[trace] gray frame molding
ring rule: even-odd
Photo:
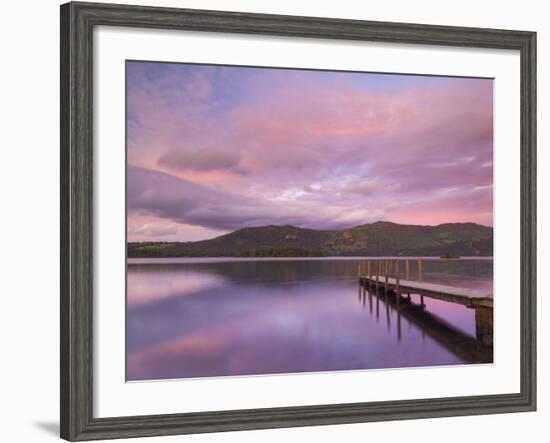
[[[536,410],[536,33],[530,32],[319,18],[88,3],[69,3],[61,6],[61,245],[61,437],[69,441],[301,426],[526,411]],[[519,50],[521,59],[521,309],[521,393],[512,394],[277,408],[126,417],[93,418],[93,227],[92,60],[93,28],[97,25],[244,33],[272,35],[506,49]]]

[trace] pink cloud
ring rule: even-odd
[[[223,83],[209,70],[186,75],[185,87],[178,87],[179,72],[170,72],[167,80],[149,80],[152,89],[141,87],[129,103],[135,118],[130,119],[128,154],[130,164],[168,173],[180,179],[261,202],[257,210],[265,215],[265,206],[288,202],[288,210],[299,211],[318,207],[304,223],[308,227],[319,227],[319,214],[347,211],[357,217],[345,217],[349,222],[359,224],[380,219],[408,223],[436,224],[442,221],[469,221],[492,224],[492,82],[488,80],[464,79],[434,79],[414,88],[360,88],[344,74],[333,74],[339,78],[329,87],[306,73],[288,71],[271,74],[256,70],[253,76],[239,67],[240,77],[229,68],[223,68]],[[243,100],[229,100],[221,87],[243,90]],[[365,183],[369,183],[369,192],[356,192]],[[175,223],[169,217],[164,223]]]

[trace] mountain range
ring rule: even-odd
[[[380,221],[346,229],[320,230],[302,228],[289,225],[280,226],[274,225],[243,228],[212,239],[192,242],[128,242],[128,257],[217,257],[222,256],[245,257],[260,257],[273,256],[277,257],[332,256],[439,256],[443,255],[456,256],[493,256],[493,228],[472,223],[448,223],[435,226],[409,225]]]

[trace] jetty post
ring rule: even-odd
[[[418,280],[421,284],[423,281],[423,268],[422,257],[419,257],[418,260]],[[425,306],[424,302],[424,298],[423,294],[420,294],[420,303],[421,307],[424,307]]]
[[[391,324],[390,309],[390,305],[387,301],[387,297],[386,299],[385,305],[386,309],[386,314],[387,330],[390,331],[391,331]]]
[[[359,293],[359,299],[361,302],[361,299],[364,293],[364,287],[361,283],[362,277],[362,269],[361,262],[359,262],[357,266],[357,276],[359,283],[360,290]]]
[[[380,314],[379,311],[379,300],[380,298],[378,292],[376,294],[376,318],[377,324],[379,321]]]
[[[384,263],[385,264],[384,269],[384,280],[385,278],[384,293],[386,295],[388,295],[388,271],[389,265],[388,260],[385,260]]]
[[[493,309],[483,308],[485,307],[480,307],[475,309],[475,317],[476,335],[476,339],[480,341],[485,345],[489,345],[489,346],[493,344]]]
[[[401,295],[400,286],[399,263],[400,262],[396,261],[395,266],[395,280],[396,284],[395,289],[396,294],[397,306],[398,310],[400,307],[400,303]]]
[[[377,267],[376,274],[376,290],[378,296],[379,284],[379,275],[381,271],[381,265],[380,261],[377,261],[376,264],[377,264],[376,269]]]
[[[368,269],[367,273],[369,278],[368,285],[369,294],[370,294],[371,284],[372,273],[371,270],[371,261],[370,258],[367,262],[367,269]]]

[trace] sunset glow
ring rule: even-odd
[[[217,66],[165,63],[127,62],[128,241],[189,241],[209,238],[244,227],[287,224],[314,229],[344,228],[384,220],[398,223],[434,225],[449,222],[473,222],[489,226],[493,225],[493,80],[439,77]]]

